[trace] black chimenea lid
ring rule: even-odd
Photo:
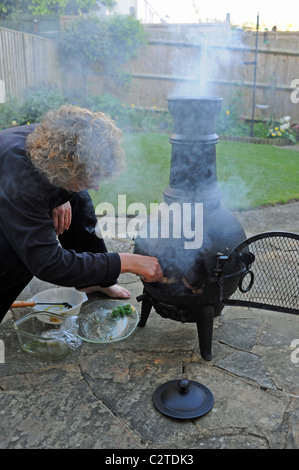
[[[159,386],[155,391],[153,395],[153,401],[157,409],[164,414],[170,417],[181,419],[191,419],[199,417],[210,411],[214,403],[214,397],[210,390],[205,386],[199,383],[185,379],[170,381]]]

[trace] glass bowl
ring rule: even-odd
[[[109,343],[119,341],[124,339],[131,335],[138,325],[139,317],[138,313],[135,307],[127,301],[113,300],[104,300],[96,301],[89,304],[82,308],[78,317],[78,329],[77,336],[85,341],[96,343]],[[115,318],[112,311],[122,306],[129,306],[129,314],[124,316],[117,315]]]
[[[57,331],[61,326],[65,319],[65,317],[49,312],[37,312],[33,313],[30,313],[15,321],[13,326],[18,336],[19,341],[23,351],[41,357],[52,360],[60,359],[70,353],[71,351],[66,341],[61,337],[57,336]]]

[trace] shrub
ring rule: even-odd
[[[241,92],[237,92],[235,95],[224,98],[222,107],[219,115],[216,119],[216,130],[218,134],[234,136],[241,136],[248,135],[249,132],[248,127],[241,119],[241,113],[244,112],[244,98]]]
[[[23,100],[21,100],[15,97],[10,97],[6,103],[1,104],[0,123],[0,128],[5,128],[18,125],[18,126],[26,124],[39,122],[44,113],[50,109],[56,109],[61,105],[66,103],[66,100],[57,87],[49,87],[45,85],[40,85],[40,86],[29,88]]]
[[[156,111],[155,109],[137,108],[133,104],[129,105],[123,102],[118,98],[108,93],[95,95],[89,95],[86,103],[87,107],[93,111],[101,111],[110,115],[115,121],[118,126],[119,127],[125,130],[164,131],[170,131],[172,128],[172,119],[169,113],[167,112]]]
[[[72,21],[68,24],[63,32],[60,48],[62,54],[64,58],[79,61],[86,67],[90,67],[109,77],[114,82],[121,87],[127,82],[130,75],[122,70],[122,65],[134,57],[139,47],[144,44],[146,36],[141,23],[131,16],[124,17],[117,15],[102,18],[94,16],[84,16],[82,15]]]
[[[29,88],[23,100],[12,97],[5,103],[0,105],[0,128],[5,128],[39,122],[42,116],[50,109],[58,109],[62,104],[71,103],[86,107],[93,111],[100,111],[110,115],[115,121],[118,126],[124,130],[141,130],[148,131],[152,130],[169,131],[172,129],[172,119],[168,112],[160,112],[141,108],[137,109],[134,105],[129,105],[124,103],[118,98],[108,93],[95,95],[90,94],[84,102],[79,99],[71,99],[64,96],[57,87],[48,87],[44,85],[37,87]]]
[[[24,100],[22,104],[22,112],[24,113],[25,119],[34,122],[38,122],[44,114],[44,113],[50,109],[56,109],[61,105],[66,103],[66,99],[61,93],[58,87],[48,87],[44,85],[32,88],[29,88],[27,92]]]
[[[296,143],[297,140],[295,131],[291,128],[291,116],[284,116],[277,121],[271,122],[268,131],[268,137],[271,138],[284,138],[289,140],[293,143]]]
[[[256,123],[255,123],[253,127],[253,136],[256,137],[263,138],[267,138],[268,134],[268,128],[264,123],[260,122]]]
[[[299,141],[299,124],[293,124],[291,127],[292,130],[296,138],[296,141]]]

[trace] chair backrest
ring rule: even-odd
[[[233,305],[258,308],[284,312],[294,314],[299,314],[299,234],[278,231],[280,232],[267,232],[256,235],[244,241],[239,246],[235,248],[223,265],[219,280],[220,301],[225,305]],[[233,260],[237,260],[241,268],[238,288],[229,298],[225,298],[225,283],[229,275],[226,275],[225,268]]]

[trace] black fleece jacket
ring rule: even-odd
[[[34,131],[36,125],[27,125],[4,130],[0,132],[0,236],[4,236],[21,261],[32,274],[42,280],[64,286],[70,286],[79,287],[83,286],[105,284],[117,279],[120,273],[120,256],[116,253],[96,253],[89,251],[87,246],[84,252],[79,253],[71,249],[64,249],[57,239],[51,213],[54,208],[77,197],[79,193],[71,192],[55,186],[36,170],[25,152],[25,142],[28,134]],[[9,260],[0,259],[0,263],[9,262]]]

